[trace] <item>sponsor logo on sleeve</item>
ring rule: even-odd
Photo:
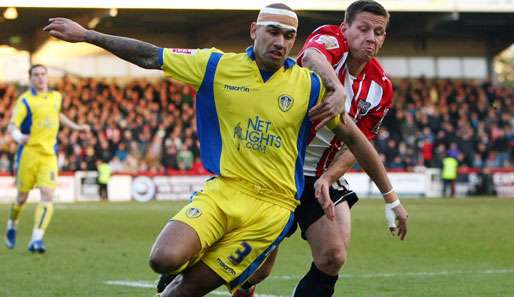
[[[195,55],[197,51],[196,49],[192,49],[178,48],[171,48],[170,51],[175,54],[191,55]]]
[[[335,49],[339,48],[339,44],[336,37],[327,35],[320,35],[314,40],[316,43],[324,45],[327,50]]]

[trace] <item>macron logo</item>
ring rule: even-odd
[[[248,87],[240,86],[234,86],[225,84],[224,87],[225,90],[233,91],[246,92],[250,92],[250,89]]]

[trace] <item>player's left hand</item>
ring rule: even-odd
[[[331,185],[330,181],[329,181],[322,176],[316,180],[314,186],[315,192],[315,196],[323,210],[325,214],[329,220],[335,220],[335,206],[330,196],[329,190]]]
[[[316,131],[317,130],[322,127],[332,119],[337,116],[341,115],[344,111],[346,96],[343,88],[339,87],[338,89],[331,91],[327,93],[324,102],[320,103],[315,106],[309,111],[309,115],[310,119],[313,123],[317,123],[315,127]],[[341,117],[341,121],[344,119]]]
[[[387,209],[386,205],[386,216],[389,222],[389,229],[392,235],[398,236],[403,241],[407,234],[407,224],[408,214],[406,210],[401,203],[395,207],[389,210]],[[394,216],[394,218],[388,218],[388,214],[388,210],[389,211],[389,216]]]

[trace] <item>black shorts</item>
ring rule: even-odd
[[[305,184],[303,193],[301,199],[301,204],[295,209],[295,221],[300,226],[302,239],[305,239],[305,233],[309,226],[311,225],[323,216],[324,212],[322,208],[315,197],[314,184],[317,178],[309,176],[305,176]],[[331,198],[335,205],[338,205],[346,200],[350,208],[358,201],[358,197],[353,191],[349,190],[347,185],[340,184],[338,188],[331,186],[329,192]],[[289,237],[295,233],[297,228],[297,224],[294,224],[291,228],[287,236]]]

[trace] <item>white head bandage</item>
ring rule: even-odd
[[[268,26],[270,25],[285,29],[297,31],[298,25],[298,19],[296,13],[292,11],[285,9],[273,8],[269,7],[265,7],[260,10],[256,23],[257,25]]]

